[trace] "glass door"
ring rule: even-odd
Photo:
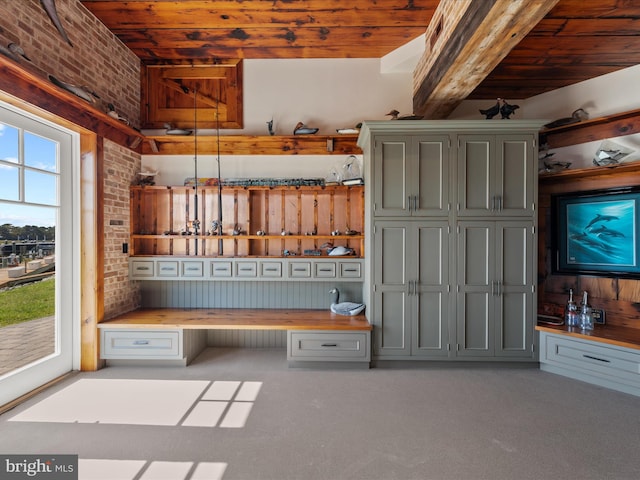
[[[76,285],[77,257],[77,182],[73,159],[77,155],[79,142],[76,134],[0,102],[0,406],[73,369],[74,349],[73,319],[77,317]]]

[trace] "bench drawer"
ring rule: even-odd
[[[288,331],[288,360],[307,361],[370,361],[370,332],[345,332],[315,331]]]
[[[232,277],[232,263],[229,261],[212,261],[211,264],[211,276],[216,278],[223,277],[227,278]]]
[[[163,277],[178,277],[178,261],[158,261],[157,264],[158,276]]]
[[[562,374],[588,382],[640,396],[640,352],[629,348],[580,339],[564,335],[557,335],[544,332],[540,332],[540,344],[541,348],[540,357],[541,369]]]
[[[154,260],[136,260],[131,262],[131,274],[132,278],[145,278],[154,276]]]
[[[151,331],[147,330],[129,330],[101,329],[102,339],[101,358],[106,359],[177,359],[182,358],[182,332],[178,330]]]
[[[314,266],[315,267],[314,274],[316,278],[336,278],[336,263],[332,262],[316,262]]]
[[[282,262],[260,262],[260,276],[263,277],[279,278],[282,277]]]
[[[289,276],[292,278],[311,278],[311,262],[290,262],[289,265]]]
[[[251,262],[243,261],[239,261],[235,263],[235,273],[236,277],[247,278],[247,277],[252,278],[257,277],[257,263],[252,261]]]
[[[182,261],[182,277],[204,277],[204,266],[202,261]]]

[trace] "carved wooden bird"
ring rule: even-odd
[[[501,117],[503,119],[509,119],[512,114],[514,114],[515,110],[521,107],[518,106],[520,105],[512,105],[507,103],[506,100],[502,99],[502,105],[500,109]]]
[[[479,112],[483,115],[484,115],[486,119],[491,119],[499,113],[500,113],[500,103],[502,99],[498,98],[495,105],[487,109],[480,109]]]

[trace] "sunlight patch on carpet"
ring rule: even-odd
[[[211,382],[205,381],[165,380],[87,379],[81,379],[13,417],[9,421],[73,423],[91,423],[170,426],[178,424],[185,414],[197,400]]]

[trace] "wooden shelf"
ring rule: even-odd
[[[20,65],[12,60],[0,55],[0,90],[31,104],[36,106],[43,111],[61,118],[86,129],[129,149],[140,152],[141,141],[144,136],[138,131],[106,114],[79,97],[55,85],[46,78],[44,72],[37,71],[34,67]]]
[[[223,235],[202,234],[211,230],[213,221],[218,219],[219,203],[218,186],[203,186],[196,189],[190,186],[130,186],[131,239],[130,254],[134,256],[157,256],[172,255],[181,256],[282,257],[285,249],[298,258],[309,250],[320,250],[325,242],[352,248],[356,254],[352,258],[362,258],[364,249],[364,236],[360,233],[353,235],[331,235],[334,231],[343,232],[350,230],[361,233],[364,228],[364,186],[277,186],[223,187],[221,191],[222,229]],[[183,235],[197,214],[201,227],[198,235]],[[239,230],[241,235],[230,234],[235,229]],[[260,230],[266,235],[257,235]],[[290,234],[281,235],[283,230]]]
[[[339,155],[361,154],[362,150],[357,145],[357,135],[333,135],[329,136],[319,135],[262,136],[225,135],[219,137],[220,149],[220,154],[229,155]],[[181,136],[163,135],[161,136],[148,136],[142,146],[142,154],[149,155],[193,155],[195,151],[195,136]],[[218,137],[214,135],[199,135],[197,138],[198,154],[218,154]]]
[[[640,109],[629,111],[588,120],[551,129],[541,130],[540,135],[541,139],[539,144],[548,143],[551,149],[574,145],[578,144],[610,138],[634,134],[640,132]]]
[[[544,184],[567,183],[597,177],[608,177],[615,173],[617,175],[633,174],[640,172],[640,162],[633,162],[631,163],[623,163],[612,166],[584,168],[580,169],[568,169],[555,173],[544,173],[539,175],[539,183]]]

